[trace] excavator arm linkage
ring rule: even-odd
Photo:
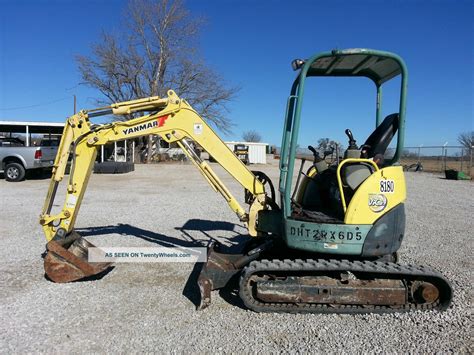
[[[113,142],[154,134],[171,143],[175,142],[184,152],[199,170],[214,190],[220,193],[241,221],[248,226],[249,234],[253,236],[260,235],[256,229],[258,212],[267,208],[268,199],[263,184],[234,154],[190,105],[170,90],[166,98],[154,97],[113,104],[109,106],[77,113],[69,118],[66,123],[54,165],[51,181],[40,219],[48,243],[45,261],[45,270],[48,277],[57,282],[68,282],[99,274],[109,268],[109,263],[95,264],[86,262],[87,250],[92,245],[74,231],[74,226],[85,191],[96,159],[98,147]],[[206,151],[234,178],[253,196],[248,214],[207,163],[196,154],[191,143],[196,142]],[[71,156],[71,166],[66,188],[66,195],[63,209],[58,213],[51,213],[57,190],[65,175],[66,167]],[[101,125],[91,125],[90,118],[109,114],[128,115],[147,112],[147,114],[130,120]]]

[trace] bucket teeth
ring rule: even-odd
[[[88,249],[95,246],[83,238],[76,232],[72,232],[66,238],[59,240],[52,240],[46,244],[47,253],[44,259],[44,267],[47,277],[51,280],[58,283],[65,283],[83,279],[100,274],[111,268],[111,263],[88,263]]]

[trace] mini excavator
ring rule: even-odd
[[[83,110],[67,119],[55,163],[49,189],[40,219],[47,240],[44,266],[47,277],[54,282],[68,282],[86,279],[110,269],[110,263],[93,263],[88,261],[88,248],[94,246],[73,229],[99,147],[108,143],[154,134],[171,143],[176,143],[194,164],[213,188],[220,193],[241,222],[247,226],[251,239],[238,254],[225,254],[219,244],[212,242],[208,245],[208,255],[197,281],[201,295],[200,309],[211,304],[211,291],[225,287],[233,280],[238,283],[240,297],[249,309],[259,312],[367,313],[403,312],[413,310],[445,310],[451,304],[452,288],[443,275],[427,267],[398,263],[397,254],[405,234],[405,209],[406,189],[403,170],[398,161],[404,145],[407,69],[402,59],[393,53],[368,49],[347,49],[319,53],[305,60],[292,61],[293,70],[298,71],[287,102],[279,165],[278,200],[272,182],[265,173],[249,170],[188,103],[170,89],[165,97],[152,97],[113,104],[109,106],[90,110]],[[304,169],[305,159],[295,171],[297,144],[306,78],[322,76],[366,77],[374,82],[376,89],[375,129],[362,145],[358,145],[351,131],[347,128],[348,146],[343,158],[329,165],[312,146],[314,161],[308,169]],[[242,206],[221,181],[208,162],[200,158],[192,148],[195,141],[244,188],[247,210]],[[382,85],[396,77],[400,77],[399,111],[382,118]],[[64,206],[58,214],[51,213],[59,183],[63,180],[68,159],[72,162],[66,190]],[[129,120],[100,125],[91,124],[90,118],[110,114],[136,116]],[[393,156],[387,155],[387,147],[397,137]]]

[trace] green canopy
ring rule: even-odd
[[[401,73],[401,68],[400,63],[393,58],[382,54],[374,54],[373,51],[361,49],[348,49],[346,50],[333,50],[328,56],[320,57],[312,63],[308,71],[307,76],[362,76],[370,78],[378,85],[380,85]]]

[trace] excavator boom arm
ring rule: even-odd
[[[55,236],[62,237],[70,233],[73,229],[77,216],[97,154],[97,148],[108,143],[153,134],[159,135],[166,141],[170,143],[176,142],[195,165],[213,188],[221,194],[242,222],[247,223],[250,235],[257,236],[256,223],[258,211],[266,208],[266,198],[264,186],[246,166],[234,154],[192,107],[170,90],[167,98],[154,97],[115,104],[107,107],[81,112],[72,116],[67,120],[54,166],[49,189],[40,220],[47,240],[51,241]],[[205,150],[233,177],[255,197],[248,213],[247,213],[211,168],[211,166],[197,155],[192,147],[193,140]],[[65,174],[66,165],[72,153],[72,162],[64,206],[58,214],[50,214],[58,186]],[[129,115],[138,112],[149,112],[148,114],[126,121],[96,126],[92,125],[88,118],[108,114]]]

